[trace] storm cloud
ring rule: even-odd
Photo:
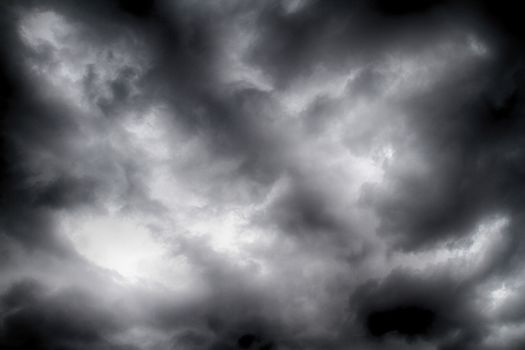
[[[0,7],[0,349],[260,350],[381,349],[521,349],[525,347],[525,89],[524,38],[518,6],[497,1],[282,0],[156,1],[128,0],[6,0]]]

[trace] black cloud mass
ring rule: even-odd
[[[0,349],[87,350],[323,350],[327,349],[490,350],[525,349],[525,41],[519,2],[452,0],[214,0],[90,0],[3,0],[0,9]]]

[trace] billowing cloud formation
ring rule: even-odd
[[[251,1],[32,0],[3,2],[0,6],[1,48],[0,226],[0,349],[273,349],[522,349],[525,345],[525,241],[521,232],[525,226],[524,66],[519,10],[495,1]]]

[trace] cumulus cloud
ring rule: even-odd
[[[114,0],[106,1],[4,1],[0,6],[0,114],[0,347],[7,349],[283,349],[520,349],[525,345],[524,252],[524,202],[523,41],[517,7],[493,1],[340,1],[334,0],[218,1]]]

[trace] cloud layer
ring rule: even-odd
[[[0,6],[1,48],[0,59],[0,349],[256,349],[260,350],[327,349],[522,349],[525,345],[525,243],[522,232],[525,222],[524,64],[518,7],[487,1],[245,1],[27,0],[3,2]]]

